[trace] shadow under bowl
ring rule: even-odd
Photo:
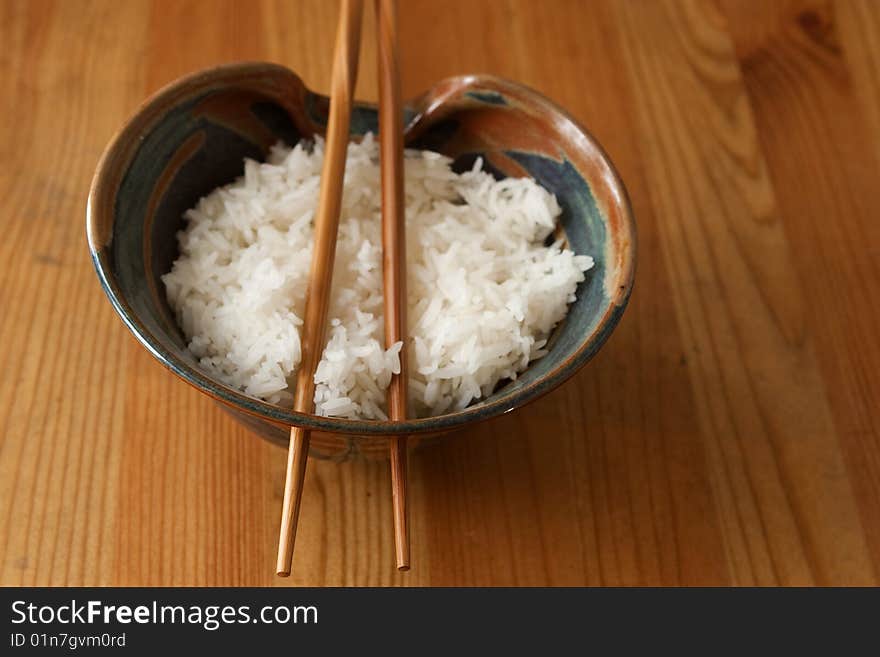
[[[109,144],[97,167],[88,200],[87,231],[89,246],[100,283],[119,315],[141,343],[167,368],[211,397],[247,427],[270,440],[286,445],[291,424],[312,429],[311,454],[342,460],[354,454],[385,455],[388,435],[409,434],[417,438],[456,429],[519,408],[567,380],[600,349],[621,317],[632,288],[635,263],[635,226],[626,191],[610,160],[595,139],[561,109],[536,92],[519,84],[491,76],[464,76],[445,79],[405,105],[406,146],[437,151],[453,158],[457,170],[469,169],[478,156],[495,176],[529,176],[554,193],[563,211],[557,232],[576,253],[593,256],[595,264],[577,290],[577,299],[551,337],[549,353],[490,396],[459,412],[398,422],[338,419],[298,413],[247,395],[207,375],[190,352],[168,304],[160,277],[169,271],[178,254],[176,233],[184,227],[183,213],[214,188],[229,183],[242,174],[244,157],[264,160],[270,147],[281,139],[289,145],[325,132],[329,99],[308,90],[297,75],[282,66],[266,63],[240,63],[209,69],[175,81],[147,100]],[[378,131],[376,106],[356,102],[351,121],[351,136]]]

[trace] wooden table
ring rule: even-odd
[[[94,166],[110,136],[147,95],[186,72],[228,61],[263,59],[288,64],[314,89],[327,92],[336,2],[111,2],[3,0],[0,6],[0,158],[0,356],[0,583],[10,585],[480,585],[877,584],[880,571],[880,1],[764,2],[404,0],[401,12],[404,93],[409,97],[445,75],[486,71],[525,82],[561,104],[598,136],[618,166],[631,194],[641,238],[636,288],[624,320],[602,352],[573,381],[525,410],[449,437],[412,455],[413,571],[398,575],[393,565],[388,464],[311,462],[292,577],[281,581],[273,573],[285,452],[246,433],[210,401],[163,369],[127,332],[98,287],[84,239],[84,202]],[[377,75],[372,11],[367,12],[358,97],[376,99]]]

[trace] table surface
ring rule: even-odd
[[[5,374],[0,383],[0,583],[10,585],[673,585],[876,584],[880,575],[880,158],[880,1],[769,1],[402,1],[403,89],[408,97],[453,73],[490,72],[529,84],[565,107],[603,142],[628,186],[638,223],[640,247],[636,286],[625,318],[601,353],[568,384],[520,412],[445,438],[411,456],[412,571],[394,571],[388,464],[310,462],[292,578],[273,576],[285,453],[240,429],[206,397],[178,381],[134,341],[102,294],[87,254],[83,208],[91,176],[104,145],[146,96],[180,75],[229,60],[271,60],[291,66],[314,90],[328,91],[336,2],[55,2],[3,0],[0,4],[0,222],[0,353]],[[374,20],[367,5],[358,97],[377,98]]]

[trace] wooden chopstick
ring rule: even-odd
[[[392,376],[388,392],[389,419],[404,420],[407,414],[406,269],[403,142],[403,119],[400,95],[396,0],[374,0],[378,27],[379,86],[380,92],[379,115],[380,154],[382,189],[382,229],[385,332],[386,348],[399,341],[403,341],[404,345],[400,352],[400,373]],[[410,566],[410,554],[407,495],[407,436],[399,436],[391,439],[390,454],[396,563],[399,570],[408,570]]]
[[[326,341],[326,329],[342,194],[352,104],[357,74],[363,2],[359,0],[343,0],[337,29],[332,74],[330,106],[318,206],[315,221],[315,242],[310,271],[301,346],[302,357],[298,373],[294,401],[294,411],[309,412],[313,409],[314,375]],[[279,576],[286,576],[290,573],[309,447],[310,432],[300,427],[292,427],[290,435],[276,571]]]

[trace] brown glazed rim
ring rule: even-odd
[[[568,138],[578,141],[577,147],[592,162],[614,198],[596,200],[608,223],[607,253],[615,258],[607,258],[605,290],[611,301],[603,316],[575,352],[544,375],[521,388],[455,412],[438,416],[400,421],[353,420],[293,412],[246,395],[209,377],[200,370],[175,356],[143,325],[126,301],[116,283],[105,250],[112,238],[116,192],[143,136],[149,133],[165,111],[190,94],[257,75],[280,76],[309,94],[298,76],[282,65],[259,62],[243,62],[224,65],[192,73],[165,86],[145,101],[112,139],[101,156],[90,189],[87,206],[87,239],[95,268],[104,290],[117,312],[138,340],[160,361],[189,384],[227,405],[277,424],[302,426],[313,430],[352,435],[391,435],[447,431],[512,411],[551,391],[573,375],[598,351],[620,319],[632,290],[636,258],[636,231],[631,205],[624,185],[610,159],[594,137],[565,111],[535,91],[523,85],[490,75],[468,75],[445,78],[406,105],[416,112],[406,129],[408,135],[417,132],[423,122],[442,111],[444,101],[472,89],[510,95],[551,117]],[[364,107],[375,107],[367,103],[356,103]]]

